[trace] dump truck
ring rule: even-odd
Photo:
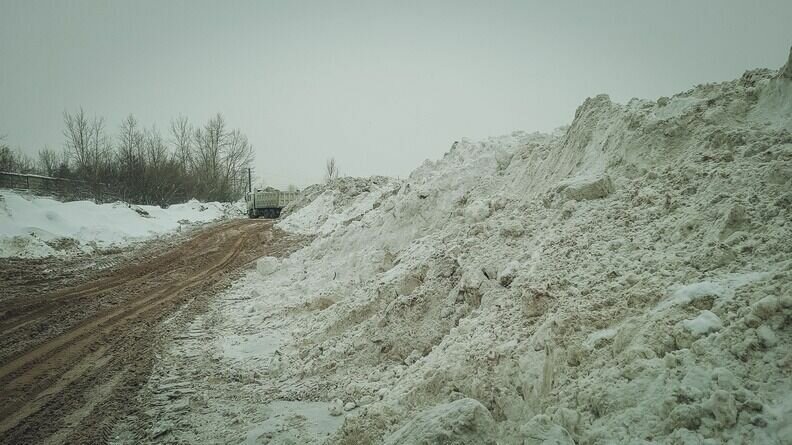
[[[297,198],[299,192],[284,192],[270,187],[263,189],[258,189],[245,195],[245,199],[249,218],[256,218],[261,217],[274,219],[279,217],[282,209],[289,203]]]

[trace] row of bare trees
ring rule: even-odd
[[[36,171],[36,164],[33,159],[18,150],[12,150],[6,142],[6,135],[0,135],[0,171],[4,171],[26,173],[32,173]]]
[[[192,198],[209,201],[230,201],[238,199],[243,195],[246,185],[246,170],[253,161],[252,147],[245,135],[236,129],[229,129],[222,115],[218,114],[202,126],[193,126],[186,117],[181,116],[171,121],[167,136],[163,136],[156,127],[144,128],[132,114],[121,122],[117,136],[113,137],[108,134],[104,119],[100,117],[89,118],[82,109],[73,113],[64,112],[64,150],[59,152],[46,148],[40,151],[35,161],[18,151],[11,150],[0,138],[0,171],[31,173],[110,184],[129,202],[164,205]]]

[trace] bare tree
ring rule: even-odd
[[[74,161],[76,169],[87,179],[94,182],[99,182],[107,172],[110,162],[110,156],[112,149],[112,144],[105,131],[103,118],[95,117],[90,123],[82,108],[73,115],[64,111],[64,122],[67,127],[64,131],[66,151]]]
[[[170,159],[168,155],[167,147],[162,137],[156,127],[152,127],[151,129],[146,131],[144,139],[146,171],[145,177],[146,187],[146,197],[149,202],[153,202],[159,204],[164,204],[167,198],[173,191],[172,183],[173,179],[170,172],[168,172]]]
[[[185,172],[190,170],[192,162],[192,153],[193,129],[186,116],[181,116],[171,121],[170,131],[172,138],[174,156],[180,166]]]
[[[226,126],[225,121],[222,115],[218,113],[216,116],[210,119],[204,128],[205,131],[204,146],[206,165],[209,170],[216,177],[220,171],[219,167],[221,163],[222,153],[228,142],[228,134],[226,130]]]
[[[36,166],[32,159],[24,153],[19,148],[15,149],[11,149],[9,145],[5,141],[6,135],[0,135],[0,171],[14,172],[19,173],[32,173],[36,172]]]
[[[26,174],[36,173],[36,167],[35,163],[32,158],[27,155],[21,151],[18,147],[14,152],[14,156],[15,162],[14,171],[21,173]]]
[[[0,154],[0,158],[5,158],[0,161],[0,163],[5,164],[5,171],[20,173],[25,174],[37,173],[36,164],[29,156],[22,152],[20,148],[3,150],[6,153]]]
[[[52,150],[45,146],[43,149],[39,150],[38,155],[38,170],[43,174],[49,176],[54,176],[59,166],[59,157],[58,153]]]
[[[335,179],[337,179],[339,174],[337,165],[334,157],[329,158],[326,163],[325,174],[325,182],[329,182]]]
[[[90,125],[83,109],[81,107],[79,111],[72,115],[64,110],[64,123],[66,127],[64,131],[66,151],[75,163],[78,170],[87,171],[90,164],[91,164],[89,142],[91,135]]]
[[[228,143],[224,150],[223,157],[224,170],[223,185],[222,189],[226,195],[225,199],[231,199],[244,193],[245,189],[246,170],[252,162],[253,158],[252,147],[248,141],[247,137],[238,130],[234,130],[228,134]]]
[[[98,183],[107,181],[111,179],[112,158],[113,150],[112,140],[105,130],[104,118],[100,117],[95,117],[91,122],[90,157],[92,163],[90,167],[93,182]]]
[[[7,135],[0,135],[0,171],[5,171],[9,172],[13,171],[13,154],[5,141]]]
[[[218,113],[215,117],[211,118],[203,128],[196,129],[193,139],[194,143],[193,157],[198,193],[207,199],[220,199],[222,182],[221,173],[222,154],[228,142],[228,135],[223,117]]]
[[[145,188],[145,170],[146,166],[144,152],[144,134],[140,129],[137,121],[134,116],[130,114],[122,121],[118,138],[118,143],[115,155],[116,161],[116,166],[118,171],[116,179],[120,182],[123,195],[128,198],[139,200],[143,197]]]
[[[69,178],[73,177],[73,173],[71,167],[69,163],[69,158],[66,152],[61,152],[56,154],[56,163],[55,161],[56,168],[53,175],[60,178]]]
[[[123,163],[131,165],[136,157],[141,153],[141,147],[144,139],[142,131],[139,130],[136,118],[131,113],[122,121],[118,138],[117,155],[118,159]]]
[[[167,148],[161,135],[155,126],[145,132],[145,139],[146,159],[148,164],[154,169],[156,169],[163,165],[167,158]]]

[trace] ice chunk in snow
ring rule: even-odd
[[[278,258],[272,257],[264,257],[256,261],[256,270],[263,278],[271,274],[278,268],[279,262]]]
[[[734,294],[734,290],[758,280],[763,280],[771,275],[766,272],[750,272],[748,273],[741,273],[727,274],[717,281],[703,281],[677,287],[670,287],[673,291],[668,298],[659,303],[655,309],[655,312],[663,311],[673,306],[689,304],[707,297],[711,297],[717,299],[730,299]]]
[[[617,334],[617,330],[614,328],[610,328],[593,332],[587,336],[583,343],[583,346],[588,349],[593,349],[600,345],[604,341],[611,339]]]
[[[516,261],[512,261],[506,265],[503,269],[498,272],[497,277],[498,281],[501,285],[505,287],[509,287],[514,279],[518,273],[521,267],[520,263]]]
[[[465,219],[470,223],[480,222],[490,216],[490,208],[489,203],[482,200],[476,200],[468,205],[465,209],[464,212]]]
[[[264,420],[250,428],[245,434],[244,444],[249,445],[266,443],[291,444],[297,444],[316,443],[317,438],[323,438],[337,430],[343,422],[343,417],[336,417],[329,414],[323,402],[290,401],[274,401],[263,407],[257,405],[257,410],[263,414]],[[191,440],[190,443],[207,443],[216,442],[216,440]],[[211,427],[218,428],[218,425],[210,423]],[[234,443],[240,443],[237,439]]]
[[[776,345],[778,341],[777,337],[772,328],[766,325],[762,325],[756,329],[757,336],[765,347],[772,347]]]
[[[398,430],[386,438],[385,444],[389,445],[404,444],[422,444],[449,443],[464,445],[494,444],[495,421],[487,409],[479,401],[469,398],[464,398],[453,402],[436,406],[417,414]]]
[[[613,186],[610,178],[606,175],[588,176],[571,178],[560,182],[556,190],[556,192],[562,196],[564,201],[571,200],[579,201],[603,198],[609,195],[613,190]]]
[[[700,336],[712,332],[716,331],[722,328],[722,321],[717,315],[707,310],[703,310],[696,318],[683,321],[682,324],[685,328],[696,336]]]
[[[560,445],[574,445],[574,441],[567,430],[560,425],[554,423],[550,417],[543,414],[535,416],[523,425],[520,429],[521,434],[525,439],[523,445],[543,445],[547,444]]]
[[[344,402],[340,399],[335,399],[329,403],[328,410],[329,414],[333,416],[339,416],[343,413],[344,409]]]
[[[668,307],[673,305],[686,304],[708,296],[719,297],[727,295],[728,289],[717,283],[709,281],[703,281],[680,287],[672,293],[669,299],[664,302],[663,307]]]

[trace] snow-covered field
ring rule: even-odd
[[[31,258],[72,254],[78,252],[89,252],[97,248],[122,247],[133,242],[176,231],[186,224],[203,223],[232,215],[241,215],[242,211],[229,204],[212,203],[201,203],[194,200],[186,203],[173,205],[165,209],[155,206],[133,206],[120,202],[98,205],[90,201],[59,202],[53,199],[23,195],[9,190],[0,190],[0,257],[18,257]]]
[[[673,97],[616,104],[603,94],[584,101],[570,126],[551,134],[513,134],[478,142],[460,141],[440,160],[423,164],[404,181],[348,178],[315,188],[291,210],[278,227],[317,236],[309,245],[284,259],[266,258],[215,302],[210,312],[194,322],[191,333],[163,358],[147,391],[182,380],[192,388],[185,401],[164,404],[152,413],[154,431],[172,441],[272,443],[639,444],[792,444],[792,58],[782,70],[753,70],[734,81],[702,85]]]

